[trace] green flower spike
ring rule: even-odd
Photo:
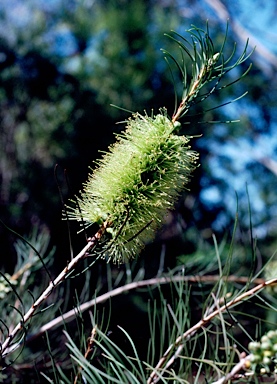
[[[182,100],[172,119],[167,114],[166,109],[161,109],[156,116],[134,114],[127,122],[127,129],[123,134],[117,136],[117,141],[109,150],[98,163],[98,166],[89,177],[80,196],[76,199],[75,207],[70,208],[69,216],[88,225],[95,223],[106,228],[105,238],[103,244],[103,255],[107,256],[109,260],[120,263],[137,256],[147,240],[153,239],[156,229],[160,227],[164,220],[168,210],[172,209],[181,191],[185,188],[189,181],[191,172],[195,169],[198,158],[198,154],[190,149],[189,142],[190,138],[183,135],[178,135],[178,131],[181,125],[178,121],[195,101],[202,86],[215,79],[220,79],[222,75],[246,59],[245,50],[234,66],[225,67],[226,63],[230,61],[230,57],[224,62],[221,49],[220,53],[215,53],[208,33],[196,28],[190,31],[193,44],[182,38],[182,42],[173,39],[189,57],[194,65],[189,86],[187,86],[187,76],[182,55],[182,68],[178,63],[175,58],[166,52],[169,57],[174,60],[181,72],[184,84],[184,91]],[[217,65],[220,60],[221,64]]]
[[[172,209],[179,194],[188,182],[190,173],[195,167],[198,154],[190,149],[188,145],[189,139],[184,136],[179,136],[174,133],[176,128],[163,109],[159,115],[152,117],[136,114],[127,122],[127,130],[123,135],[118,137],[117,143],[109,148],[110,150],[99,162],[98,167],[90,176],[78,201],[79,206],[74,212],[74,217],[88,223],[95,223],[102,224],[105,220],[108,224],[106,230],[111,239],[105,246],[108,251],[109,257],[118,262],[122,262],[127,258],[135,257],[143,246],[145,241],[153,239],[156,228],[160,226],[168,209]]]

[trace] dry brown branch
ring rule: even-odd
[[[82,313],[87,310],[98,304],[105,302],[105,301],[129,291],[141,288],[148,286],[153,286],[163,284],[167,284],[171,282],[176,282],[203,283],[213,283],[218,282],[220,277],[217,275],[193,276],[182,276],[178,275],[178,276],[155,278],[130,283],[112,290],[100,296],[93,299],[82,304],[78,308],[78,312]],[[41,327],[38,331],[27,339],[27,342],[31,341],[52,329],[76,319],[76,309],[72,309],[64,314],[52,320],[46,324]],[[241,284],[245,284],[249,283],[249,278],[244,276],[240,277],[233,275],[223,278],[225,281],[238,283]],[[250,282],[253,284],[264,284],[264,279],[260,278],[257,278]]]
[[[277,176],[277,162],[274,160],[268,157],[264,157],[256,160],[263,165],[275,175]]]
[[[87,359],[88,359],[90,354],[92,353],[92,349],[97,332],[97,326],[94,326],[91,332],[90,338],[89,336],[88,342],[87,349],[84,356],[86,360]],[[74,384],[77,384],[79,378],[81,374],[82,369],[81,365],[77,374],[75,377]]]

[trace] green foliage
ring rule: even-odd
[[[53,136],[57,133],[57,129],[63,130],[64,137],[72,135],[72,125],[67,122],[73,110],[73,100],[69,97],[64,96],[53,102],[55,98],[53,97],[51,102],[49,101],[35,99],[30,104],[26,116],[26,120],[18,125],[15,135],[15,139],[17,155],[18,160],[22,163],[26,162],[35,161],[41,164],[45,168],[50,168],[53,164],[53,158],[60,159],[64,158],[67,154],[66,151],[66,145],[61,146],[58,141],[53,141]],[[30,153],[32,153],[32,156],[30,160]]]
[[[72,336],[72,331],[65,331],[66,344],[71,356],[73,368],[68,365],[74,374],[69,378],[66,368],[62,370],[57,362],[56,368],[56,382],[72,384],[74,375],[76,384],[85,380],[89,383],[171,383],[224,383],[223,379],[240,363],[240,359],[248,350],[247,342],[253,339],[255,331],[260,333],[260,327],[264,319],[257,317],[256,312],[260,304],[255,299],[264,303],[263,310],[268,312],[271,304],[265,302],[264,292],[255,284],[255,279],[250,276],[240,280],[240,276],[228,275],[228,267],[233,257],[232,242],[225,245],[224,252],[229,254],[224,267],[216,245],[214,250],[218,263],[218,269],[214,270],[213,281],[210,275],[185,275],[183,266],[171,273],[145,281],[133,277],[133,282],[122,286],[118,294],[131,293],[131,288],[139,291],[142,296],[142,286],[149,286],[145,297],[148,304],[148,326],[143,325],[141,316],[137,329],[133,324],[129,324],[129,307],[125,308],[125,323],[128,331],[120,326],[113,328],[111,323],[107,327],[114,330],[108,333],[106,327],[99,325],[100,296],[96,298],[98,309],[91,318],[91,335],[86,344],[79,346]],[[255,353],[255,359],[249,355],[246,363],[251,357],[254,365],[250,367],[247,363],[242,365],[248,372],[239,376],[242,382],[256,382],[256,371],[258,357],[260,363],[264,355],[261,344],[251,342],[249,346],[250,352]],[[267,356],[275,356],[275,347],[276,331],[270,331],[261,341],[268,343],[263,346]],[[147,356],[141,348],[142,337],[148,342]],[[272,369],[274,361],[265,360]],[[113,287],[110,292],[111,298],[117,289]],[[139,334],[138,344],[134,339]],[[105,301],[109,295],[104,293]],[[273,369],[265,371],[270,374]],[[270,326],[265,322],[265,326]]]
[[[1,318],[2,324],[10,324],[9,327],[14,327],[17,323],[21,321],[25,313],[25,310],[33,304],[35,296],[39,295],[40,291],[40,284],[41,280],[54,260],[55,249],[49,248],[50,238],[49,232],[45,228],[40,231],[34,226],[32,233],[26,239],[20,238],[16,241],[14,245],[17,257],[17,261],[11,274],[0,272]],[[10,351],[17,350],[16,355],[16,359],[18,363],[29,355],[26,349],[21,357],[23,344],[27,334],[27,331],[30,326],[30,322],[27,322],[22,329],[22,334],[13,341]],[[39,317],[32,319],[32,326],[33,332],[39,328],[41,323]],[[50,311],[45,311],[43,318],[47,322],[53,316],[54,308]],[[2,337],[9,334],[8,328],[2,329]]]
[[[170,36],[178,45],[182,54],[182,60],[178,60],[168,52],[164,51],[175,63],[179,69],[181,74],[183,85],[183,90],[182,101],[180,106],[173,116],[173,121],[178,120],[187,113],[191,106],[197,102],[199,97],[202,102],[212,93],[223,88],[218,86],[221,78],[226,76],[226,74],[246,61],[252,53],[247,54],[248,42],[242,54],[232,64],[236,51],[236,45],[228,58],[226,58],[225,47],[228,30],[226,27],[225,38],[218,52],[215,50],[214,45],[209,34],[208,24],[207,31],[194,27],[188,30],[191,40],[179,35],[176,33]],[[199,92],[204,86],[215,80],[214,86],[206,93],[199,96]],[[188,74],[187,64],[184,55],[186,55],[190,58],[192,66],[190,78]],[[237,81],[242,79],[250,71],[251,64],[246,71],[235,81],[224,85],[225,88]]]
[[[163,32],[163,20],[151,21],[158,14],[166,17],[168,29],[172,28],[179,18],[176,12],[171,18],[175,21],[170,21],[164,10],[158,4],[137,0],[121,0],[120,2],[106,1],[104,3],[96,2],[93,7],[93,12],[83,4],[77,4],[71,13],[68,9],[66,20],[77,39],[80,49],[77,55],[65,59],[65,70],[82,81],[82,86],[95,90],[97,102],[105,109],[106,113],[116,118],[121,117],[119,110],[110,108],[111,103],[131,111],[142,110],[148,105],[155,108],[156,102],[155,83],[165,82],[163,78],[167,74],[161,75],[157,70],[159,58],[159,53],[156,41]],[[155,29],[155,33],[150,33],[149,28],[152,23]],[[89,42],[92,36],[93,42]]]
[[[217,269],[212,262],[198,274],[188,275],[184,265],[160,277],[144,280],[145,271],[143,267],[135,274],[127,264],[125,268],[111,273],[110,264],[106,264],[107,270],[107,291],[102,296],[99,292],[100,285],[96,283],[96,289],[93,295],[85,295],[91,300],[81,304],[76,296],[76,307],[70,317],[64,312],[57,324],[57,318],[45,325],[52,337],[47,340],[47,351],[35,353],[29,343],[39,337],[41,331],[39,324],[48,322],[54,313],[54,307],[46,308],[26,322],[4,357],[7,364],[16,364],[15,368],[24,372],[25,362],[35,358],[39,379],[32,381],[33,374],[27,374],[30,383],[40,381],[42,377],[53,383],[81,383],[84,379],[89,383],[99,382],[108,383],[167,383],[171,382],[197,384],[203,382],[211,384],[223,379],[240,362],[239,357],[241,352],[247,351],[247,342],[262,333],[261,323],[266,327],[271,326],[264,315],[270,311],[275,298],[268,294],[264,280],[262,284],[258,282],[261,271],[255,277],[251,269],[249,275],[239,276],[239,270],[233,275],[229,275],[232,265],[240,255],[235,254],[236,225],[233,237],[220,246],[215,242],[212,259],[217,261]],[[22,318],[32,298],[25,290],[28,286],[36,297],[41,283],[37,278],[40,259],[32,247],[36,246],[41,256],[47,252],[49,238],[48,234],[34,232],[29,241],[33,245],[20,241],[16,245],[18,256],[18,264],[11,279],[18,282],[14,285],[6,279],[6,286],[11,287],[1,302],[2,324],[11,325],[11,314],[13,314],[13,323]],[[124,302],[124,310],[119,308],[115,301],[116,296],[125,294],[132,295],[133,290],[140,299],[138,306],[140,315],[136,326],[131,316],[130,303]],[[261,340],[268,343],[255,348],[256,343],[249,346],[250,350],[256,357],[258,349],[263,359],[271,351],[270,357],[274,356],[276,332],[270,332]],[[254,367],[243,379],[247,382],[253,378],[257,367],[264,364],[272,369],[271,360],[259,360]],[[191,258],[191,269],[196,272],[199,268],[197,254],[205,254],[207,247],[199,248]],[[89,288],[92,271],[86,270],[80,275],[86,292]],[[2,379],[16,378],[19,374],[7,367],[2,372]],[[52,332],[57,325],[62,325],[65,330],[65,338],[59,333]],[[148,328],[145,324],[143,306],[148,306]],[[14,306],[7,312],[7,303],[12,302],[12,296],[17,298]],[[84,310],[93,308],[89,321],[85,317]],[[65,324],[76,318],[75,327]],[[91,336],[86,343],[89,327],[92,328]],[[50,254],[44,258],[46,263],[54,256]],[[32,334],[28,335],[28,326],[32,326]],[[104,302],[108,303],[102,312],[101,306]],[[56,301],[52,294],[49,303]],[[67,296],[66,292],[61,292],[63,299]],[[265,318],[259,316],[259,307]],[[124,326],[114,327],[118,322]],[[141,343],[149,344],[143,349]],[[252,249],[255,258],[256,248]],[[271,282],[276,285],[276,278]],[[120,313],[124,316],[119,320]],[[89,285],[85,286],[88,278]],[[268,369],[268,374],[273,371]]]

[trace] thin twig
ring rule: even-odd
[[[94,341],[96,337],[97,330],[97,326],[94,326],[92,330],[88,342],[87,349],[84,356],[86,360],[87,359],[88,359],[90,354],[92,353],[92,349],[94,342]],[[75,377],[74,384],[77,384],[79,378],[81,374],[82,368],[80,365],[79,370]]]
[[[31,308],[25,314],[6,339],[0,346],[0,355],[3,357],[14,351],[20,344],[11,345],[12,342],[21,330],[25,328],[25,324],[30,320],[36,311],[39,306],[47,299],[58,285],[66,278],[68,274],[74,270],[79,261],[87,257],[88,253],[98,242],[104,233],[108,224],[109,223],[104,223],[98,231],[92,238],[88,239],[88,243],[76,257],[72,259],[68,265],[64,269],[54,280],[50,282],[48,286],[40,296],[33,304]]]
[[[178,121],[178,120],[181,116],[183,111],[184,111],[186,105],[190,100],[193,96],[195,97],[199,90],[199,86],[201,83],[202,78],[204,77],[207,72],[207,64],[204,64],[201,68],[200,72],[194,82],[189,93],[187,94],[181,102],[179,106],[177,111],[172,118],[172,122],[174,123]]]
[[[204,283],[213,283],[218,281],[220,277],[217,275],[193,276],[181,276],[179,275],[177,276],[154,278],[146,280],[134,282],[125,285],[112,290],[100,296],[93,299],[82,304],[78,308],[78,312],[82,313],[87,310],[98,304],[102,303],[111,298],[122,294],[126,292],[148,286],[158,285],[163,284],[167,284],[171,282],[175,282]],[[28,337],[27,342],[31,341],[52,329],[76,319],[76,309],[72,309],[64,314],[52,320],[46,324],[41,327],[36,333]],[[245,284],[249,283],[249,278],[244,276],[240,277],[234,275],[226,277],[222,277],[225,281]],[[261,278],[257,278],[250,282],[253,284],[262,284],[266,281]]]
[[[213,384],[224,384],[226,383],[233,378],[243,369],[245,369],[246,365],[251,358],[253,356],[250,354],[246,356],[240,359],[240,360],[232,369],[227,375],[212,383]]]
[[[169,368],[173,363],[180,355],[184,347],[185,341],[192,337],[196,332],[210,322],[210,321],[221,313],[226,311],[226,310],[235,306],[241,302],[250,298],[266,287],[277,284],[277,277],[264,282],[245,292],[231,300],[229,302],[213,311],[213,312],[204,317],[197,323],[192,327],[177,338],[174,343],[170,345],[164,354],[161,358],[149,377],[147,384],[156,384],[159,380],[163,372]],[[174,355],[168,360],[169,357],[172,353],[175,348],[177,349]],[[159,378],[157,372],[159,371]]]

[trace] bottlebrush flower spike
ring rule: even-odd
[[[135,114],[127,121],[127,131],[118,137],[116,142],[99,162],[98,167],[90,176],[78,201],[78,205],[73,212],[73,217],[88,223],[96,223],[100,224],[107,222],[107,235],[111,238],[105,245],[109,256],[113,261],[122,262],[127,259],[137,256],[145,241],[153,238],[156,228],[160,226],[168,209],[172,209],[179,194],[188,182],[191,172],[195,167],[199,155],[188,147],[189,137],[175,135],[176,128],[171,120],[166,116],[166,111],[162,110],[160,114],[152,117]]]
[[[192,62],[193,66],[192,76],[188,84],[187,75],[182,56],[182,67],[173,56],[165,52],[177,65],[183,77],[184,91],[181,103],[171,119],[168,115],[165,108],[160,110],[159,114],[150,116],[137,113],[132,115],[127,122],[127,130],[122,134],[117,136],[117,141],[99,161],[98,166],[89,177],[80,196],[76,198],[75,207],[69,208],[69,217],[81,221],[87,225],[95,223],[106,228],[105,238],[103,244],[103,255],[107,256],[109,260],[120,263],[137,256],[147,240],[153,239],[156,229],[161,226],[168,210],[172,209],[181,191],[185,188],[189,181],[191,172],[195,169],[199,155],[189,147],[190,138],[177,133],[181,125],[178,121],[198,99],[200,89],[210,81],[218,80],[209,93],[213,93],[218,84],[220,78],[234,67],[246,60],[246,49],[233,66],[225,66],[235,54],[233,50],[231,57],[224,61],[222,52],[225,40],[220,51],[216,53],[208,33],[194,27],[189,32],[193,43],[176,34],[180,41],[173,39],[188,56]]]

